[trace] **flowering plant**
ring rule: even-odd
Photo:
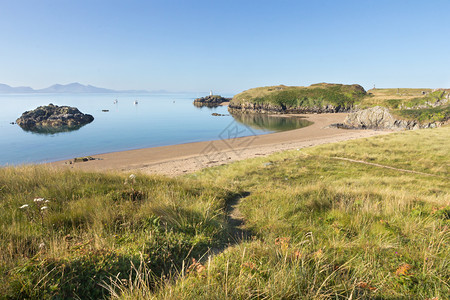
[[[26,214],[27,218],[31,221],[35,221],[35,219],[39,218],[42,226],[44,222],[44,217],[49,208],[48,204],[49,206],[50,201],[46,199],[41,197],[36,197],[38,198],[34,198],[33,202],[30,206],[30,204],[24,204],[18,208],[21,210]]]

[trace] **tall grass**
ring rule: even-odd
[[[0,294],[5,298],[63,298],[166,299],[386,299],[446,299],[450,297],[450,196],[449,173],[450,126],[436,129],[404,132],[286,152],[212,168],[176,179],[141,175],[131,178],[124,174],[103,174],[53,170],[40,166],[0,169],[0,249],[1,261]],[[227,203],[239,196],[243,197],[237,206],[245,221],[245,230],[251,233],[251,239],[228,244]],[[42,205],[32,201],[36,196],[48,199],[48,209],[38,210]]]
[[[226,232],[224,209],[227,200],[234,195],[224,190],[202,185],[198,183],[159,177],[151,177],[140,175],[128,177],[122,174],[105,174],[55,170],[42,166],[0,168],[0,257],[1,263],[0,294],[14,298],[78,297],[83,298],[98,298],[107,294],[105,289],[100,289],[98,283],[111,277],[126,278],[131,275],[131,263],[138,265],[143,258],[155,276],[169,275],[182,266],[184,260],[202,255],[212,247],[216,247],[223,242]],[[38,197],[45,198],[47,209],[42,210],[42,205],[33,200]]]
[[[450,127],[410,132],[316,147],[301,151],[291,151],[211,169],[195,176],[199,181],[241,189],[250,195],[241,201],[240,209],[246,220],[246,228],[254,234],[256,240],[231,247],[204,265],[204,269],[181,277],[177,282],[163,285],[152,295],[159,299],[254,299],[258,298],[293,299],[357,299],[378,298],[445,299],[450,296],[450,247],[450,199],[449,172]],[[421,175],[354,162],[338,160],[333,157],[345,157],[425,172],[433,176]]]

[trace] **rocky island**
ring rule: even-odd
[[[59,106],[51,104],[45,106],[41,106],[33,110],[24,112],[15,122],[24,130],[40,133],[54,133],[75,130],[93,121],[94,117],[91,115],[80,112],[77,108],[68,106]]]
[[[204,106],[211,107],[215,107],[221,105],[222,103],[231,101],[231,98],[225,98],[219,95],[208,95],[208,96],[195,99],[193,103],[196,106],[200,107]]]

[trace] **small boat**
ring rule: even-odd
[[[138,102],[136,99],[134,102],[135,105],[139,103]]]
[[[119,103],[118,102],[117,98],[116,101],[115,99],[113,103],[115,104]]]
[[[103,109],[102,112],[109,112],[109,110],[107,109]]]

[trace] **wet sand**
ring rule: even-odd
[[[303,117],[315,123],[307,127],[288,131],[256,136],[242,137],[212,141],[181,144],[177,145],[157,147],[101,154],[92,156],[99,160],[69,164],[67,160],[50,163],[50,165],[57,167],[65,167],[93,171],[107,171],[111,170],[128,172],[137,171],[175,176],[196,171],[203,168],[224,164],[248,158],[264,156],[285,150],[298,149],[312,146],[389,133],[388,131],[362,130],[346,130],[327,127],[333,123],[342,123],[347,113],[330,114],[286,115],[284,117]]]

